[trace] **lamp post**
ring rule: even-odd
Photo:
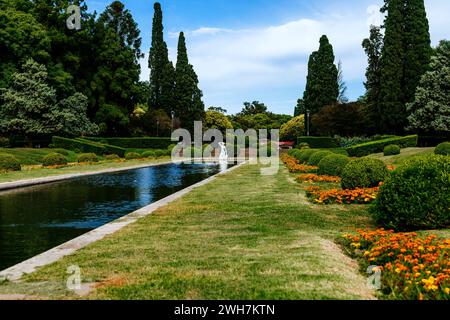
[[[310,136],[310,110],[306,110],[307,120],[307,136]]]
[[[174,121],[175,113],[172,109],[171,114],[171,132],[173,132],[174,128]]]

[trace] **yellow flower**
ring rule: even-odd
[[[446,295],[450,294],[450,288],[445,288],[444,290],[445,294],[448,294]]]

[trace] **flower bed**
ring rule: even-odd
[[[316,187],[310,187],[306,189],[306,193],[308,197],[314,202],[318,204],[367,204],[373,202],[376,198],[379,191],[379,187],[371,188],[360,188],[353,190],[338,190],[340,189],[323,190],[319,187],[315,186]]]
[[[280,156],[282,161],[284,162],[288,169],[290,173],[308,173],[316,171],[319,167],[299,164],[298,160],[286,154],[283,154]]]
[[[381,283],[383,292],[391,298],[398,299],[427,300],[450,299],[450,239],[442,240],[435,236],[421,237],[416,233],[397,233],[382,229],[375,231],[368,231],[360,230],[357,235],[347,234],[342,237],[344,246],[353,257],[359,258],[364,268],[375,265],[381,268]]]
[[[339,177],[330,176],[311,174],[302,174],[295,179],[299,182],[311,183],[318,182],[320,182],[339,183],[342,179]]]

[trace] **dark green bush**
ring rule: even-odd
[[[328,151],[319,151],[314,153],[310,156],[310,157],[308,161],[308,165],[313,166],[318,166],[321,160],[326,157],[333,154],[334,153],[332,153]]]
[[[166,149],[173,143],[170,138],[153,137],[131,138],[92,138],[90,137],[86,139],[97,142],[103,141],[108,143],[107,144],[123,148],[136,149]]]
[[[144,157],[140,154],[135,152],[128,152],[130,153],[126,153],[125,158],[128,160],[139,159]]]
[[[361,157],[376,153],[380,153],[383,152],[385,147],[389,145],[395,144],[401,147],[401,148],[416,147],[418,142],[418,135],[413,135],[411,136],[401,137],[397,137],[380,140],[365,143],[357,145],[347,148],[348,154],[353,157]]]
[[[336,154],[332,154],[323,158],[319,163],[319,168],[318,173],[321,175],[337,176],[341,176],[343,170],[349,162],[350,160],[347,156]]]
[[[308,145],[312,148],[337,148],[339,147],[339,143],[337,139],[330,137],[308,137],[304,136],[306,137],[299,137],[297,141],[298,146],[299,145],[303,143],[309,144]]]
[[[164,149],[162,150],[155,150],[155,156],[158,158],[169,156],[171,156],[171,151],[167,150],[168,149]]]
[[[98,156],[94,153],[85,153],[87,154],[82,154],[78,156],[78,162],[81,163],[94,163],[99,161],[99,160]]]
[[[68,162],[66,157],[59,153],[51,153],[47,155],[42,159],[42,164],[47,167],[49,166],[53,166],[66,165]]]
[[[144,151],[146,152],[142,153],[142,157],[145,158],[153,158],[157,157],[156,154],[156,152],[152,150],[148,151]]]
[[[123,156],[127,150],[124,148],[112,145],[106,144],[101,144],[99,143],[103,148],[104,149],[103,154],[116,154],[120,156]],[[89,140],[84,138],[78,138],[75,140],[81,141],[87,143],[91,143],[93,142]]]
[[[4,137],[0,137],[0,147],[2,148],[6,148],[10,147],[10,142],[9,138]]]
[[[437,155],[442,155],[446,156],[450,155],[450,142],[445,142],[440,144],[435,148],[435,149],[434,153]]]
[[[300,151],[300,153],[298,155],[297,160],[301,163],[305,164],[308,163],[309,160],[312,155],[320,151],[312,149],[311,149],[307,149]]]
[[[115,154],[110,154],[112,155],[106,155],[105,158],[107,160],[119,160],[120,158],[119,156]]]
[[[7,154],[0,154],[0,172],[11,171],[19,171],[21,170],[21,166],[19,162],[14,156]]]
[[[298,144],[298,148],[301,149],[309,149],[310,147],[311,146],[307,143],[305,142],[301,142],[303,143]]]
[[[385,147],[383,153],[384,151],[384,156],[386,156],[399,155],[401,152],[401,150],[400,146],[396,145],[389,145]]]
[[[374,207],[373,212],[377,221],[387,228],[392,228],[398,231],[407,231],[427,229],[436,229],[450,227],[450,158],[445,156],[433,155],[428,157],[419,158],[409,161],[395,171],[389,179],[382,186]]]
[[[382,182],[386,180],[389,176],[389,172],[386,165],[383,161],[377,159],[367,158],[361,158],[349,162],[345,167],[342,172],[341,176],[342,180],[341,184],[343,189],[369,188],[378,186]]]

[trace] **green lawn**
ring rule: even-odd
[[[399,155],[391,156],[387,156],[385,157],[383,153],[374,154],[370,155],[370,157],[375,158],[382,160],[388,164],[396,166],[403,164],[406,161],[413,159],[417,157],[433,154],[435,148],[407,148],[401,150],[401,154]]]
[[[38,298],[78,298],[74,294],[65,290],[67,266],[80,265],[83,283],[95,283],[95,288],[87,298],[98,299],[372,299],[372,293],[367,289],[365,277],[359,273],[357,264],[342,253],[334,241],[342,232],[373,226],[364,206],[315,206],[305,199],[304,185],[297,184],[284,167],[274,176],[261,176],[258,166],[247,165],[220,177],[209,185],[201,187],[182,198],[119,232],[25,278],[25,282],[0,284],[0,294],[22,293]]]

